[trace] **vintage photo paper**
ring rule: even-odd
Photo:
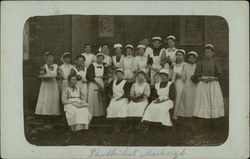
[[[249,154],[249,7],[247,2],[225,1],[202,2],[188,1],[169,2],[159,1],[124,1],[120,2],[110,1],[70,1],[29,1],[17,2],[4,1],[1,6],[1,157],[6,158],[170,158],[247,158]]]

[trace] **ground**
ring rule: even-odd
[[[49,120],[42,120],[33,115],[33,113],[29,111],[25,111],[25,134],[27,141],[34,145],[47,146],[81,145],[124,146],[212,146],[219,145],[225,142],[227,138],[228,134],[228,117],[227,115],[218,122],[216,131],[208,128],[203,130],[191,131],[190,127],[186,126],[186,119],[178,120],[175,124],[174,128],[166,128],[159,126],[151,126],[149,130],[145,133],[143,129],[135,130],[127,132],[126,128],[122,128],[119,133],[114,133],[112,124],[107,123],[105,119],[94,119],[91,124],[89,130],[86,130],[74,133],[70,131],[64,116],[61,116],[55,119]],[[228,99],[225,99],[226,114],[228,114]],[[28,109],[27,105],[25,108]]]

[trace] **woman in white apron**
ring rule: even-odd
[[[71,74],[76,75],[77,77],[77,81],[76,86],[81,89],[80,90],[84,97],[83,97],[85,101],[87,101],[88,95],[88,89],[86,77],[86,73],[87,71],[85,65],[85,57],[81,55],[80,55],[76,57],[76,64],[71,70]]]
[[[64,89],[62,95],[62,102],[64,105],[64,111],[66,112],[66,116],[67,122],[70,127],[72,131],[77,131],[90,128],[89,127],[89,124],[91,120],[92,116],[89,111],[88,109],[88,105],[84,99],[84,97],[83,97],[79,87],[76,87],[77,80],[77,76],[75,75],[70,75],[68,79],[69,83],[69,86]]]
[[[107,118],[111,118],[122,119],[127,117],[128,115],[128,105],[129,99],[128,101],[129,93],[130,89],[126,80],[123,79],[124,75],[124,72],[122,68],[115,70],[116,78],[115,80],[111,82],[111,86],[112,88],[110,96],[112,97],[109,105],[107,109]],[[114,131],[119,131],[121,122],[120,120],[118,122],[117,120],[116,130]]]
[[[173,74],[173,68],[175,64],[176,60],[176,54],[175,56],[177,49],[175,48],[176,38],[172,35],[171,35],[167,37],[167,42],[168,48],[164,49],[164,51],[161,55],[161,65],[165,68],[169,70],[170,74],[169,78],[171,81]]]
[[[175,97],[175,87],[173,83],[168,80],[168,76],[169,74],[168,70],[164,69],[161,69],[159,73],[160,74],[161,82],[156,84],[155,83],[156,93],[156,97],[150,104],[146,109],[144,114],[142,120],[143,121],[155,122],[160,123],[165,126],[172,126],[171,116],[169,111],[173,108],[174,105],[173,105]]]
[[[104,79],[103,81],[105,74],[106,74],[105,69],[102,63],[104,56],[102,53],[98,53],[97,56],[97,61],[91,64],[88,68],[86,77],[88,81],[88,99],[89,109],[93,117],[94,116],[104,116],[105,114],[104,108],[105,104],[105,100],[106,100],[105,96],[104,87]]]
[[[163,48],[162,50],[161,45],[161,40],[163,40],[159,37],[154,37],[152,38],[153,44],[152,52],[149,52],[148,55],[148,66],[150,69],[150,76],[151,86],[153,86],[160,81],[159,75],[159,71],[162,67],[161,68],[160,59]]]
[[[135,58],[138,64],[139,70],[145,70],[147,75],[148,75],[149,71],[147,63],[148,62],[148,58],[144,56],[145,52],[145,46],[143,45],[139,45],[137,46],[138,54]]]
[[[179,111],[180,105],[180,101],[184,85],[184,83],[182,79],[182,76],[183,68],[186,63],[184,62],[185,50],[181,49],[178,49],[176,53],[176,63],[173,70],[174,71],[173,75],[172,82],[175,83],[176,91],[176,95],[174,109],[174,119],[177,119],[177,112]]]
[[[116,55],[112,56],[113,70],[117,70],[115,69],[120,68],[122,67],[122,63],[124,56],[122,53],[122,45],[120,44],[114,44],[114,50],[115,54]]]
[[[224,107],[223,96],[219,81],[222,79],[222,70],[219,63],[213,57],[215,53],[215,50],[213,45],[212,44],[209,44],[205,45],[204,50],[205,58],[197,63],[197,67],[196,67],[194,75],[197,80],[197,86],[195,98],[196,98],[195,103],[193,115],[201,119],[211,119],[209,120],[202,120],[202,122],[208,121],[207,122],[209,123],[204,123],[205,127],[211,127],[210,131],[211,130],[219,128],[217,124],[220,124],[220,120],[222,120],[225,114],[224,113]]]
[[[139,121],[139,124],[144,113],[145,109],[148,104],[148,98],[150,95],[150,86],[146,81],[147,77],[146,77],[147,75],[145,70],[139,70],[137,73],[137,75],[136,82],[132,85],[130,93],[131,102],[128,104],[128,117],[132,117],[134,119],[130,119],[130,130],[133,130],[138,124]]]
[[[68,86],[68,77],[71,73],[71,69],[73,68],[73,65],[71,65],[71,54],[69,52],[65,52],[62,56],[61,61],[62,59],[63,64],[59,67],[59,71],[61,79],[60,82],[60,92],[62,92],[62,90]]]
[[[40,115],[60,115],[59,98],[59,89],[57,81],[58,70],[58,66],[55,64],[53,64],[54,57],[52,53],[50,52],[46,52],[44,56],[46,63],[42,68],[41,68],[39,77],[42,81],[40,89],[37,103],[36,107],[35,114]]]
[[[88,68],[91,63],[92,65],[94,58],[95,55],[92,53],[91,52],[91,44],[87,43],[85,45],[85,52],[80,55],[83,55],[85,58],[85,67]]]
[[[126,45],[125,50],[126,48],[126,58],[125,56],[122,62],[122,67],[124,71],[124,79],[131,83],[135,81],[135,74],[138,69],[138,64],[133,55],[134,53],[134,49],[132,45]]]

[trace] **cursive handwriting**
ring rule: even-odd
[[[139,158],[150,157],[165,157],[171,159],[177,159],[177,158],[185,155],[185,149],[183,149],[180,151],[171,151],[166,148],[150,149],[128,148],[130,147],[123,148],[119,148],[116,147],[112,148],[92,148],[90,149],[89,158],[103,158],[122,157],[135,157]]]

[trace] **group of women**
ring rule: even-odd
[[[75,65],[70,64],[72,61],[70,53],[63,53],[62,58],[63,63],[60,67],[53,63],[54,57],[52,52],[44,53],[45,65],[41,67],[39,77],[42,81],[35,113],[39,115],[61,115],[59,96],[63,104],[68,125],[70,126],[72,131],[87,129],[92,117],[104,116],[108,119],[116,121],[115,132],[120,131],[124,118],[131,121],[129,129],[134,129],[138,124],[145,123],[159,123],[165,126],[172,126],[174,121],[181,117],[196,117],[202,119],[216,119],[224,116],[224,106],[222,93],[219,82],[222,76],[222,71],[219,64],[213,57],[215,53],[215,47],[211,44],[204,45],[204,59],[197,61],[198,57],[197,52],[193,51],[186,52],[185,50],[175,48],[176,38],[171,35],[166,38],[168,47],[162,47],[162,37],[153,37],[151,46],[148,39],[143,39],[136,48],[129,44],[124,47],[120,44],[114,44],[113,51],[114,55],[110,57],[110,50],[107,44],[103,44],[96,55],[91,53],[91,44],[85,44],[85,52],[77,56],[75,61]],[[123,55],[123,47],[125,51],[125,55]],[[187,62],[184,61],[187,56]]]

